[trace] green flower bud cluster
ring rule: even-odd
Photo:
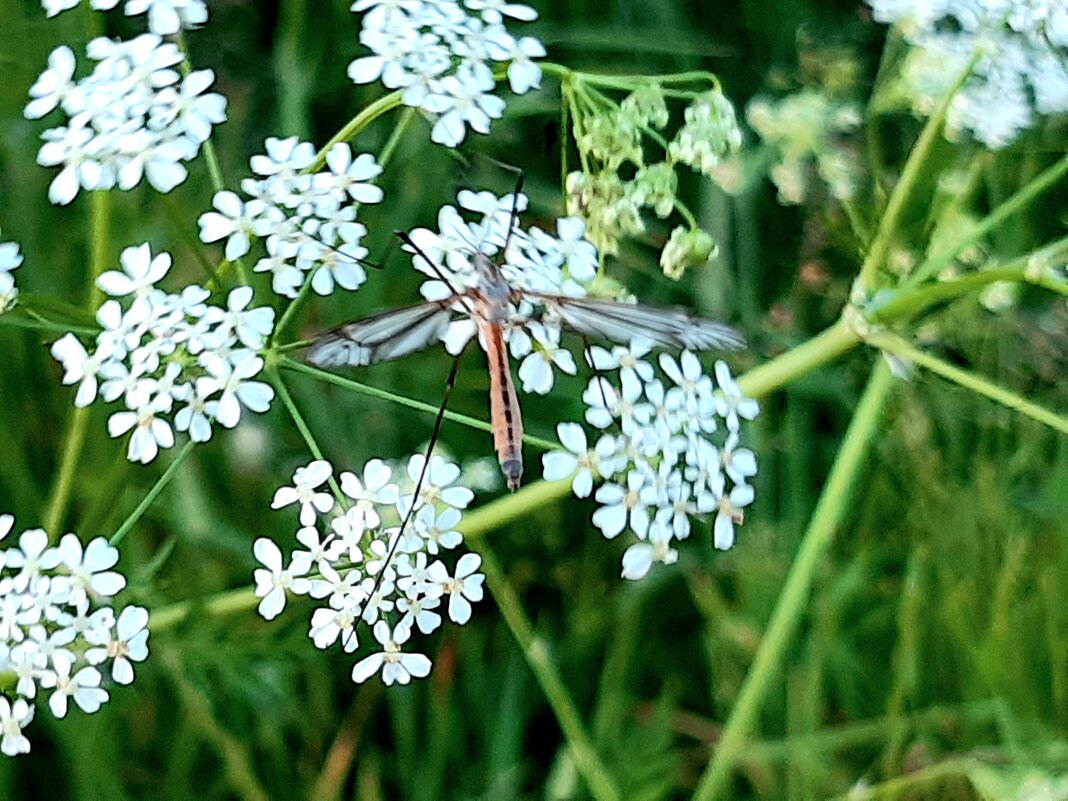
[[[647,208],[662,220],[678,210],[690,225],[676,228],[661,259],[666,274],[677,279],[688,265],[706,261],[715,249],[710,236],[698,230],[692,214],[679,202],[677,165],[684,164],[706,175],[742,142],[733,106],[717,88],[699,93],[671,90],[671,96],[690,98],[682,123],[671,140],[661,133],[671,122],[665,89],[656,79],[644,79],[618,104],[597,89],[579,82],[574,87],[576,98],[589,102],[571,104],[576,142],[581,158],[582,170],[569,173],[566,184],[567,212],[585,218],[587,236],[603,254],[617,254],[622,238],[638,236],[647,230],[641,212]],[[648,158],[657,149],[661,155],[659,159]]]

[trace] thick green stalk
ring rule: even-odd
[[[818,568],[837,531],[849,513],[856,480],[868,457],[870,443],[878,427],[883,407],[894,381],[886,362],[880,359],[861,398],[818,502],[755,657],[694,797],[700,801],[708,801],[726,797],[732,772],[755,729],[762,704],[783,667],[791,643],[803,616]]]
[[[839,320],[816,336],[767,362],[752,369],[738,379],[739,385],[746,394],[752,397],[761,397],[781,388],[787,384],[846,353],[860,343],[861,339],[845,321]]]

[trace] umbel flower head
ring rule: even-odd
[[[482,559],[471,552],[460,556],[451,570],[442,558],[464,541],[457,527],[474,494],[459,483],[460,467],[437,456],[414,455],[398,466],[376,459],[366,463],[361,475],[343,471],[339,477],[341,495],[335,498],[324,489],[334,472],[330,463],[320,459],[295,470],[293,486],[279,488],[273,500],[273,509],[297,505],[300,526],[295,535],[296,547],[287,558],[274,540],[260,537],[253,546],[261,566],[254,574],[260,614],[269,620],[282,613],[288,595],[308,595],[320,604],[312,613],[308,635],[318,649],[339,645],[347,654],[358,651],[363,629],[374,634],[380,648],[353,665],[352,680],[361,683],[380,671],[384,684],[403,683],[428,675],[432,663],[425,655],[403,650],[416,627],[425,636],[439,627],[446,612],[454,623],[465,624],[472,615],[472,603],[482,599],[484,577],[478,571]]]
[[[254,379],[265,364],[259,354],[274,326],[274,310],[267,307],[250,308],[253,293],[250,287],[239,287],[229,292],[225,308],[209,304],[209,291],[193,284],[176,295],[156,287],[168,272],[172,262],[169,253],[152,254],[148,244],[125,249],[121,256],[122,269],[104,272],[97,284],[109,297],[98,310],[97,319],[102,329],[91,352],[71,333],[54,343],[50,352],[64,366],[63,384],[78,384],[75,405],[83,408],[98,398],[124,407],[110,416],[107,429],[114,438],[131,433],[127,454],[130,461],[152,462],[160,450],[174,446],[174,430],[186,432],[195,443],[209,440],[215,423],[229,429],[236,426],[244,409],[265,413],[275,393],[269,385]]]
[[[324,170],[308,173],[316,158],[314,146],[295,137],[284,139],[267,138],[266,153],[253,156],[250,163],[255,178],[245,178],[240,185],[248,201],[229,190],[217,192],[213,200],[214,211],[203,213],[199,219],[201,240],[207,243],[225,240],[225,257],[233,262],[251,252],[253,236],[261,240],[267,255],[256,262],[252,270],[270,274],[273,292],[294,299],[310,273],[311,287],[318,295],[330,295],[335,289],[356,290],[366,281],[366,274],[362,265],[368,251],[360,244],[367,230],[357,219],[359,206],[382,202],[383,190],[372,182],[383,170],[371,154],[353,154],[348,143],[335,143],[326,154]]]
[[[759,405],[743,395],[724,361],[715,363],[714,378],[705,374],[695,354],[685,350],[678,359],[663,352],[657,361],[657,374],[648,344],[636,341],[628,348],[591,348],[590,359],[597,372],[583,396],[586,422],[600,433],[594,439],[577,423],[560,423],[557,434],[564,448],[543,456],[543,477],[548,480],[571,479],[575,495],[583,499],[592,493],[599,506],[591,520],[609,540],[627,531],[636,541],[624,552],[622,577],[640,580],[655,563],[672,564],[678,557],[672,543],[690,536],[693,519],[712,518],[713,545],[726,550],[734,544],[736,526],[742,523],[745,509],[756,497],[749,480],[757,473],[755,453],[742,446],[743,424],[757,417]],[[596,479],[604,482],[593,492]]]
[[[952,137],[966,131],[985,146],[996,149],[1010,144],[1024,131],[1034,126],[1040,117],[1068,111],[1068,9],[1062,0],[1030,0],[1021,3],[1004,0],[944,0],[934,3],[911,0],[867,0],[877,21],[897,23],[907,40],[914,46],[902,69],[899,88],[917,113],[928,115],[975,58],[977,58],[963,86],[952,99],[946,122],[947,135]]]
[[[133,663],[147,659],[148,613],[142,607],[128,606],[118,611],[106,603],[126,586],[125,578],[114,570],[119,552],[100,537],[84,545],[74,533],[65,534],[56,546],[50,546],[47,533],[41,529],[27,529],[0,551],[0,673],[14,675],[14,687],[0,696],[0,752],[9,756],[29,752],[31,743],[22,731],[33,720],[37,707],[47,698],[47,707],[56,718],[65,718],[72,703],[84,712],[93,713],[110,698],[105,684],[128,685],[134,680]],[[14,526],[13,516],[0,513],[0,541],[4,541]]]
[[[68,204],[81,189],[132,189],[144,178],[158,191],[167,192],[184,181],[188,174],[184,163],[194,159],[215,125],[225,121],[226,100],[221,94],[206,92],[215,77],[211,70],[193,71],[183,77],[178,69],[183,57],[175,44],[148,33],[126,43],[101,37],[88,42],[86,54],[96,65],[90,74],[75,81],[75,55],[66,45],[55,49],[49,57],[48,66],[31,88],[24,116],[35,120],[58,108],[66,115],[66,124],[45,130],[37,163],[62,168],[49,187],[49,199],[56,204]]]
[[[541,70],[532,60],[545,55],[544,45],[530,36],[516,40],[504,26],[505,19],[524,21],[536,20],[537,13],[526,5],[488,0],[402,0],[394,3],[381,0],[356,0],[350,8],[361,15],[360,43],[373,52],[350,63],[347,74],[357,84],[380,80],[388,89],[403,89],[403,104],[420,109],[434,120],[431,140],[453,148],[464,139],[467,128],[487,134],[491,120],[502,116],[505,102],[496,94],[492,64],[510,62],[507,73],[512,90],[519,95],[540,85]]]

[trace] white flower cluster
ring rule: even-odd
[[[599,505],[591,520],[609,540],[628,530],[638,539],[623,554],[623,578],[642,579],[656,562],[671,564],[678,558],[671,542],[689,537],[692,517],[714,513],[713,541],[716,548],[727,549],[734,543],[735,527],[743,521],[743,510],[755,497],[749,480],[757,473],[754,452],[741,446],[741,422],[754,419],[760,410],[755,400],[744,397],[724,361],[715,364],[715,380],[704,374],[696,355],[684,350],[679,359],[663,352],[658,361],[666,383],[657,376],[653,364],[647,360],[649,345],[635,341],[629,348],[591,349],[591,359],[598,372],[584,393],[586,423],[603,432],[591,447],[583,428],[578,423],[560,423],[557,432],[564,449],[543,455],[543,478],[553,481],[572,477],[572,488],[577,498],[591,495],[595,478],[606,481],[593,494]],[[615,380],[608,380],[604,371],[615,372]]]
[[[18,244],[14,242],[0,242],[0,315],[14,305],[18,293],[12,272],[22,264],[23,258]]]
[[[806,89],[774,102],[760,98],[753,100],[747,108],[747,121],[777,158],[770,168],[770,177],[777,187],[780,201],[786,204],[800,204],[811,191],[813,166],[816,174],[824,181],[835,198],[846,201],[854,196],[861,178],[861,168],[856,154],[850,151],[841,138],[861,125],[861,111],[855,104],[837,101],[821,91]]]
[[[431,140],[453,148],[464,139],[467,126],[480,133],[488,133],[490,121],[503,115],[504,101],[496,96],[492,62],[510,62],[507,73],[512,90],[519,95],[539,85],[542,71],[532,60],[547,54],[541,42],[531,36],[516,40],[503,25],[504,16],[523,21],[535,20],[537,13],[526,5],[491,0],[355,0],[350,9],[362,14],[360,42],[375,54],[354,60],[348,67],[349,79],[358,84],[380,80],[388,89],[403,89],[403,104],[423,110],[435,119]]]
[[[307,173],[317,157],[313,145],[292,137],[285,139],[267,138],[265,155],[253,156],[250,163],[253,173],[261,177],[242,180],[242,190],[252,199],[243,201],[231,191],[218,192],[212,201],[216,211],[204,213],[199,219],[200,238],[207,243],[226,239],[226,259],[233,261],[249,253],[252,235],[264,239],[267,256],[256,263],[253,271],[271,273],[273,291],[286,297],[295,298],[308,272],[312,270],[311,287],[320,295],[329,295],[337,286],[355,291],[367,278],[361,264],[368,252],[360,244],[367,228],[357,221],[357,204],[379,203],[384,196],[381,188],[369,182],[383,171],[371,154],[353,155],[348,143],[336,143],[326,154],[326,170],[313,174]]]
[[[898,23],[907,40],[916,48],[909,56],[902,70],[903,88],[917,113],[929,114],[978,53],[979,58],[963,87],[952,100],[947,117],[947,131],[950,135],[969,130],[979,142],[994,149],[1010,144],[1020,133],[1036,124],[1038,115],[1050,115],[1068,111],[1068,6],[1061,0],[939,0],[935,2],[908,0],[868,0],[875,18],[881,22]]]
[[[212,131],[212,126],[225,121],[226,100],[222,95],[206,91],[215,78],[211,70],[194,71],[183,77],[180,73],[181,53],[176,45],[153,34],[144,34],[126,43],[101,37],[88,42],[87,56],[97,63],[91,74],[75,82],[75,54],[65,45],[52,51],[48,67],[33,84],[24,114],[29,119],[37,119],[59,107],[68,116],[68,124],[45,130],[37,161],[43,166],[63,166],[49,187],[49,199],[56,204],[68,204],[81,189],[131,189],[144,178],[160,192],[168,192],[187,178],[185,162],[194,159]]]
[[[425,635],[441,626],[444,605],[452,622],[464,624],[471,618],[471,603],[482,599],[484,576],[477,572],[482,560],[470,552],[459,557],[452,573],[438,557],[443,551],[457,548],[464,538],[456,528],[474,492],[456,484],[461,469],[435,455],[427,462],[422,453],[408,459],[405,474],[394,482],[394,469],[379,459],[366,463],[361,477],[347,471],[339,475],[343,503],[322,489],[334,473],[329,461],[318,460],[296,470],[293,486],[280,488],[273,499],[273,509],[298,503],[300,528],[295,536],[299,544],[286,563],[276,542],[262,537],[253,544],[256,558],[264,567],[254,572],[260,615],[269,620],[283,612],[287,593],[310,596],[322,604],[311,615],[309,637],[321,650],[337,643],[347,654],[358,650],[358,624],[369,626],[382,649],[354,665],[352,679],[361,683],[380,671],[384,684],[401,683],[427,676],[432,665],[426,655],[401,651],[414,626]]]
[[[128,17],[147,13],[149,32],[160,35],[170,35],[185,29],[193,28],[206,22],[208,17],[207,7],[204,0],[126,0],[123,11]],[[78,6],[81,0],[40,0],[48,18],[54,16],[61,12]],[[98,11],[105,11],[113,9],[119,4],[120,0],[90,0],[91,8]]]
[[[438,214],[438,231],[422,228],[411,231],[411,239],[422,253],[414,255],[413,266],[430,277],[419,290],[429,300],[441,299],[479,284],[474,262],[475,251],[493,257],[508,243],[502,266],[503,275],[513,290],[577,297],[586,296],[586,286],[597,276],[598,258],[595,247],[585,238],[584,222],[577,218],[558,219],[556,237],[534,226],[524,230],[517,223],[508,236],[514,205],[517,215],[527,208],[527,197],[523,194],[498,197],[488,192],[461,191],[458,195],[459,208],[443,205]],[[512,357],[523,359],[518,372],[524,391],[547,395],[553,385],[555,368],[574,375],[577,369],[572,354],[560,346],[560,322],[548,314],[539,322],[531,319],[539,302],[533,296],[520,302],[514,313],[514,324],[505,331]],[[444,341],[449,352],[456,354],[476,332],[476,326],[470,315],[466,314],[451,324]],[[471,223],[462,217],[461,209],[481,217]],[[458,311],[466,311],[462,304],[457,304]]]
[[[127,606],[116,615],[114,608],[100,604],[126,587],[124,577],[112,569],[118,561],[118,551],[101,537],[83,545],[73,533],[64,534],[57,546],[50,547],[45,530],[29,529],[21,533],[17,545],[0,550],[0,673],[11,677],[11,686],[0,695],[0,752],[9,756],[30,752],[30,742],[22,730],[33,720],[38,690],[49,691],[48,705],[55,718],[64,718],[71,701],[86,713],[96,712],[109,697],[100,668],[106,664],[115,683],[127,685],[135,679],[132,663],[147,659],[148,613],[143,607]],[[15,518],[5,513],[0,516],[0,542],[11,532]]]
[[[127,454],[130,460],[147,463],[175,442],[172,428],[186,432],[195,443],[209,440],[214,422],[230,429],[238,424],[242,407],[265,413],[275,393],[271,386],[251,379],[263,369],[263,359],[258,355],[274,325],[274,310],[267,307],[249,308],[253,293],[250,287],[240,287],[230,292],[225,309],[208,303],[210,292],[197,285],[188,286],[179,294],[166,293],[155,286],[168,272],[172,260],[166,252],[153,257],[147,244],[125,249],[121,255],[122,271],[107,271],[98,278],[97,285],[112,298],[103,303],[96,316],[103,330],[97,336],[95,349],[90,353],[72,333],[54,343],[51,352],[64,366],[63,384],[79,384],[74,404],[83,408],[99,397],[108,403],[120,401],[126,409],[110,415],[107,429],[114,438],[132,431]],[[125,309],[115,297],[131,299]]]

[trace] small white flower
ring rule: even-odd
[[[8,756],[14,756],[21,753],[30,753],[30,742],[21,731],[33,720],[35,710],[23,698],[16,699],[12,704],[6,696],[0,696],[0,752]]]
[[[82,599],[91,596],[109,597],[115,595],[126,586],[126,580],[121,574],[109,569],[117,564],[120,553],[102,537],[91,540],[83,551],[82,544],[76,535],[68,533],[61,538],[58,548],[62,562],[70,573],[71,585],[71,601],[76,604]]]
[[[642,489],[645,483],[645,476],[637,470],[631,470],[627,475],[626,487],[613,483],[607,483],[598,488],[594,498],[603,505],[593,514],[592,523],[601,530],[604,536],[609,539],[614,538],[626,528],[629,522],[631,530],[640,537],[645,538],[650,523],[647,509],[642,499]]]
[[[118,412],[110,416],[107,423],[109,435],[115,438],[123,435],[132,429],[134,432],[130,439],[127,452],[127,460],[146,464],[154,460],[158,454],[159,448],[169,448],[174,446],[174,437],[172,429],[167,421],[158,416],[159,411],[153,405],[144,405],[133,411]]]
[[[359,617],[359,609],[352,609],[318,608],[313,612],[310,625],[309,636],[317,648],[325,649],[340,639],[344,651],[348,653],[354,652],[359,647],[355,625]]]
[[[478,554],[469,553],[463,555],[457,562],[455,574],[450,577],[443,563],[435,562],[429,569],[430,577],[442,587],[443,593],[449,595],[449,618],[460,625],[465,624],[471,617],[471,602],[482,601],[485,576],[476,572],[481,564],[481,558]]]
[[[558,438],[566,450],[562,451],[551,451],[543,455],[543,479],[548,480],[559,480],[573,476],[572,489],[576,497],[583,498],[588,497],[592,491],[594,479],[614,472],[614,458],[616,454],[616,444],[615,439],[607,435],[601,437],[593,450],[588,448],[586,435],[581,426],[575,423],[559,423],[557,429]]]
[[[97,286],[109,295],[117,297],[147,294],[169,271],[171,264],[171,256],[165,252],[152,256],[150,246],[146,243],[139,246],[129,247],[123,250],[120,256],[122,271],[106,271],[97,278]]]
[[[258,538],[254,544],[254,553],[257,559],[267,569],[259,568],[254,571],[254,579],[256,583],[255,595],[262,599],[258,607],[259,614],[269,621],[278,615],[284,610],[286,590],[303,595],[311,590],[311,581],[302,577],[311,569],[311,562],[306,556],[296,555],[288,568],[284,568],[280,548],[269,538]]]
[[[460,486],[450,486],[460,477],[460,469],[457,465],[447,462],[439,456],[433,454],[426,468],[419,494],[420,503],[432,504],[439,502],[457,509],[465,509],[475,495],[470,489]],[[424,454],[415,454],[409,459],[407,473],[413,486],[418,482],[426,461]],[[414,499],[410,495],[401,499],[401,504],[405,512]]]
[[[293,477],[294,487],[280,487],[276,492],[271,507],[277,509],[295,502],[300,503],[300,521],[302,526],[312,526],[316,521],[317,514],[327,514],[334,506],[334,498],[327,492],[316,492],[315,490],[327,482],[332,474],[332,468],[329,462],[322,460],[316,460],[303,467],[297,468]]]
[[[205,367],[215,381],[218,388],[222,391],[216,416],[217,421],[226,428],[233,428],[239,422],[241,405],[259,414],[267,411],[275,391],[266,383],[248,380],[259,374],[263,367],[263,359],[248,351],[232,353],[230,359],[210,358]]]
[[[73,79],[76,63],[73,51],[68,46],[60,46],[52,51],[48,59],[48,67],[37,79],[29,91],[32,100],[24,108],[24,116],[28,119],[38,119],[51,111],[61,104],[74,87]]]
[[[53,670],[45,672],[41,680],[41,686],[47,689],[55,688],[49,699],[49,707],[56,718],[65,718],[68,708],[68,699],[72,699],[79,708],[90,714],[98,710],[102,704],[108,700],[108,693],[100,688],[101,675],[96,668],[89,666],[81,668],[77,673],[71,674],[73,664],[64,657],[57,656],[53,663]]]
[[[739,418],[747,420],[753,420],[759,412],[759,406],[756,400],[744,397],[740,388],[731,375],[728,365],[722,361],[717,361],[715,365],[715,372],[717,388],[714,393],[714,400],[717,413],[726,420],[727,426],[730,431],[738,431],[740,424]]]
[[[355,665],[352,672],[352,680],[357,683],[362,683],[381,670],[383,683],[388,686],[394,683],[408,684],[412,677],[422,678],[430,674],[431,661],[423,654],[401,652],[401,647],[410,637],[411,631],[409,626],[399,625],[391,631],[389,625],[384,621],[378,621],[373,628],[374,635],[383,648],[382,652],[370,655]]]
[[[521,363],[518,374],[523,383],[522,387],[525,392],[532,392],[543,395],[551,391],[554,381],[553,367],[557,368],[568,374],[573,375],[578,371],[572,354],[559,346],[560,330],[553,328],[548,328],[536,322],[531,322],[526,325],[538,346]]]
[[[658,562],[666,565],[675,563],[678,558],[678,552],[670,546],[670,533],[666,533],[655,523],[650,529],[648,541],[635,543],[629,547],[624,554],[622,561],[622,577],[629,580],[640,580],[647,575],[653,564]]]
[[[362,510],[367,527],[376,528],[380,525],[380,517],[375,507],[379,505],[391,505],[398,500],[398,486],[390,481],[392,474],[391,468],[380,459],[373,459],[365,463],[362,480],[350,472],[343,472],[340,477],[341,490],[349,498],[356,502],[355,506]]]
[[[217,211],[203,213],[198,220],[201,242],[210,243],[226,238],[225,255],[228,261],[233,261],[247,254],[250,247],[250,239],[255,223],[265,211],[266,206],[261,200],[253,199],[245,203],[232,191],[220,191],[215,194],[212,203]]]
[[[41,575],[42,571],[49,571],[60,565],[61,557],[58,549],[48,547],[48,534],[42,529],[26,529],[20,536],[18,548],[9,549],[6,553],[6,567],[10,569],[19,569],[19,573],[12,579],[11,589],[18,593],[24,592]],[[12,596],[7,596],[5,600],[16,599]]]
[[[327,152],[326,161],[330,173],[320,173],[315,177],[320,183],[329,182],[329,186],[347,194],[355,203],[365,204],[382,202],[383,190],[369,181],[381,174],[382,168],[377,163],[373,155],[365,153],[357,155],[354,160],[349,145],[344,142],[338,142]]]
[[[140,607],[130,606],[123,609],[116,622],[114,634],[108,631],[104,637],[99,634],[86,636],[87,641],[97,646],[86,651],[86,660],[92,665],[98,665],[109,659],[112,660],[112,677],[115,682],[125,685],[132,683],[135,674],[131,662],[143,662],[148,656],[147,640],[149,635],[147,627],[149,616],[147,610]]]

